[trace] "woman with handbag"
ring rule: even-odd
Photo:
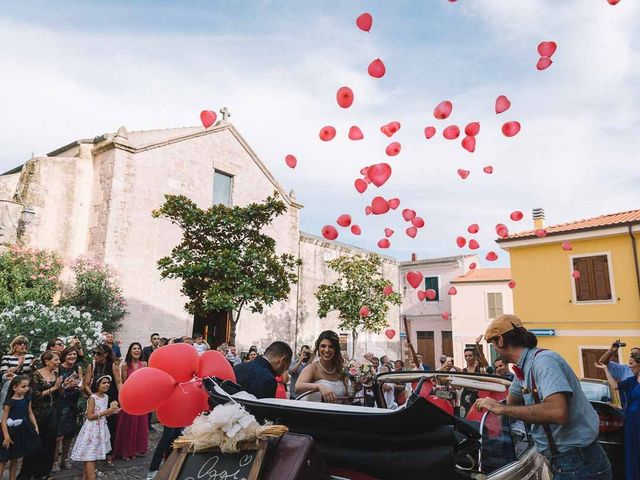
[[[55,448],[57,443],[58,421],[58,400],[62,387],[63,379],[56,374],[60,361],[58,354],[47,350],[41,357],[43,367],[33,372],[31,377],[32,401],[32,409],[35,416],[43,449],[38,452],[25,455],[20,473],[18,477],[19,480],[44,479],[54,478],[50,476],[53,464]]]

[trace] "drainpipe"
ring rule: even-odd
[[[628,225],[628,229],[631,241],[634,259],[635,272],[639,299],[640,297],[640,266],[638,262],[638,253],[635,238],[632,231],[632,225]]]

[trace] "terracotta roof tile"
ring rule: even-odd
[[[479,269],[470,270],[465,273],[465,275],[459,276],[452,280],[451,283],[461,283],[486,282],[507,281],[511,280],[511,272],[510,268],[477,268]]]

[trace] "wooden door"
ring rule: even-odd
[[[208,313],[205,315],[195,315],[192,334],[201,333],[212,348],[215,348],[221,344],[229,341],[230,325],[230,312],[216,312]]]
[[[453,357],[453,348],[452,335],[452,331],[442,331],[442,355],[449,357]]]
[[[606,380],[606,377],[604,371],[594,366],[594,363],[598,361],[607,350],[608,349],[582,349],[581,352],[583,364],[584,378],[590,378]],[[618,361],[618,354],[616,353],[612,358],[613,361]]]
[[[417,331],[417,353],[421,355],[423,363],[429,365],[431,369],[434,369],[435,363],[434,340],[434,331]]]

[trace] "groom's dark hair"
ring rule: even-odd
[[[291,361],[293,355],[292,348],[286,343],[281,341],[277,341],[269,345],[265,351],[264,356],[269,358],[283,356]]]

